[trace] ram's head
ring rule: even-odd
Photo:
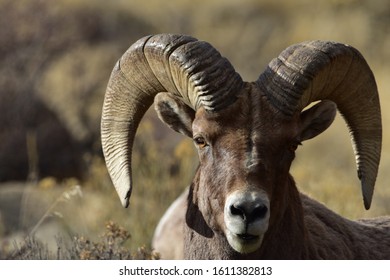
[[[296,149],[301,142],[316,136],[331,124],[338,108],[349,126],[354,146],[359,177],[361,181],[365,208],[370,207],[381,150],[381,126],[379,102],[374,78],[367,64],[358,51],[351,47],[337,43],[316,41],[302,43],[289,47],[273,60],[255,82],[243,82],[230,63],[209,44],[187,36],[162,34],[143,38],[132,45],[117,63],[112,73],[105,97],[102,120],[102,143],[108,169],[123,206],[128,206],[132,188],[131,173],[131,151],[136,130],[146,110],[155,102],[155,107],[161,119],[173,129],[193,139],[199,154],[200,164],[190,191],[188,203],[198,209],[211,234],[223,234],[231,247],[239,253],[249,253],[258,249],[271,224],[285,214],[286,200],[295,198],[289,192],[295,191],[289,171]],[[302,110],[313,101],[322,101],[309,109]],[[187,224],[192,228],[197,224],[187,219]]]

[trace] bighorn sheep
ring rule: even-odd
[[[290,46],[274,59],[255,82],[243,82],[230,63],[208,43],[187,36],[164,34],[142,38],[130,47],[114,67],[105,96],[101,123],[103,151],[108,169],[123,206],[128,207],[132,189],[131,172],[131,151],[136,130],[144,114],[153,102],[161,120],[173,129],[193,139],[198,150],[200,163],[188,193],[184,230],[184,258],[192,259],[390,259],[390,218],[356,221],[350,221],[334,213],[318,202],[299,192],[289,171],[296,150],[301,142],[317,136],[333,122],[337,108],[344,117],[350,129],[366,210],[370,207],[380,158],[382,133],[380,106],[375,79],[366,61],[356,49],[340,43],[317,41],[306,42]],[[315,101],[322,101],[303,112],[304,107]]]

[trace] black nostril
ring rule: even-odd
[[[261,219],[265,217],[268,211],[268,210],[267,206],[263,205],[258,205],[260,206],[254,207],[256,208],[252,211],[250,220]]]
[[[263,219],[266,215],[268,211],[268,207],[262,204],[253,208],[248,206],[246,207],[242,205],[231,205],[230,208],[230,213],[234,216],[239,216],[240,218],[248,223],[250,223],[258,219]]]
[[[239,216],[244,220],[246,220],[246,215],[244,209],[241,208],[241,207],[233,205],[231,205],[230,208],[230,213],[235,216]]]

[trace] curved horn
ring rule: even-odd
[[[364,204],[366,209],[370,207],[380,159],[382,135],[380,104],[374,75],[362,55],[355,49],[349,46],[332,42],[312,41],[291,46],[282,52],[279,57],[272,60],[265,71],[256,82],[266,93],[271,104],[287,116],[292,116],[295,112],[300,111],[310,103],[319,100],[331,100],[336,103],[340,112],[344,117],[349,128],[356,159],[358,176],[361,181]]]
[[[102,147],[109,173],[123,205],[128,206],[132,188],[131,173],[131,156],[134,137],[138,126],[144,114],[151,105],[157,93],[162,92],[169,92],[181,98],[189,106],[195,110],[202,106],[209,111],[217,111],[234,102],[236,93],[240,91],[243,83],[241,78],[235,71],[231,64],[224,58],[209,44],[187,36],[162,34],[142,38],[132,45],[118,61],[113,70],[106,91],[102,113],[101,128]]]

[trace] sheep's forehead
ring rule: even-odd
[[[209,113],[201,108],[197,113],[193,125],[194,136],[198,133],[202,133],[212,138],[219,137],[235,137],[244,138],[248,141],[252,141],[252,144],[260,144],[267,145],[267,143],[285,142],[285,140],[294,136],[297,132],[297,127],[296,123],[293,119],[287,120],[271,108],[265,100],[256,95],[247,95],[242,98],[238,99],[236,103],[229,108],[218,113]]]
[[[288,144],[288,140],[296,133],[296,126],[291,120],[287,121],[276,114],[261,101],[243,102],[235,104],[227,110],[217,114],[209,113],[201,109],[197,113],[193,125],[194,136],[201,134],[205,135],[208,141],[212,141],[211,153],[206,156],[201,155],[201,159],[202,185],[209,186],[214,186],[206,192],[208,197],[215,197],[222,203],[221,189],[229,193],[235,190],[250,187],[261,188],[270,193],[273,185],[270,181],[274,177],[272,173],[281,170],[276,167],[283,158],[283,153],[288,150],[282,147]],[[286,161],[286,166],[290,163]]]

